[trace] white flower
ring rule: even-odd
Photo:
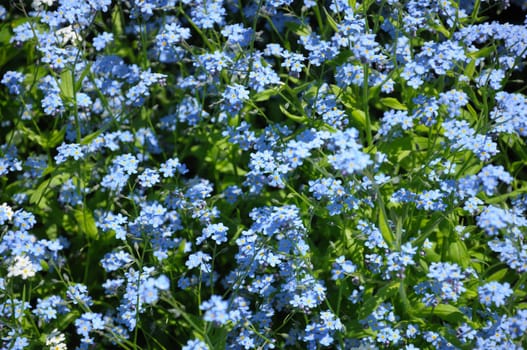
[[[14,214],[14,213],[12,209],[7,203],[2,203],[0,206],[0,224],[3,224],[6,220],[9,221],[11,220]]]
[[[46,346],[49,346],[51,350],[67,350],[67,347],[65,343],[65,336],[56,329],[54,329],[50,335],[46,338]]]
[[[32,7],[36,10],[42,9],[41,8],[43,4],[44,4],[48,6],[52,6],[55,1],[56,0],[33,0]]]
[[[26,279],[29,277],[35,276],[36,270],[36,266],[30,261],[29,257],[25,256],[26,255],[16,256],[14,264],[8,268],[8,273],[7,277],[11,277],[18,276],[22,277],[22,279]]]
[[[62,28],[56,31],[56,34],[62,37],[62,44],[66,44],[69,42],[82,42],[82,38],[80,36],[75,30],[74,26],[70,25]]]

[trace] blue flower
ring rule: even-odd
[[[20,95],[22,92],[22,84],[24,79],[24,75],[22,73],[14,71],[7,71],[2,78],[1,83],[5,85],[9,90],[10,93],[14,95]]]
[[[101,261],[101,264],[107,272],[115,271],[126,266],[134,260],[130,254],[120,250],[119,251],[105,254],[105,255]]]
[[[50,322],[52,320],[57,318],[57,314],[65,314],[70,311],[65,302],[60,296],[53,295],[44,299],[38,298],[36,307],[32,311],[36,316],[42,319],[46,322]]]
[[[205,312],[203,319],[209,322],[213,322],[217,324],[224,324],[229,321],[228,304],[227,302],[223,300],[220,296],[216,295],[212,295],[208,301],[204,301],[200,306],[200,309]]]
[[[481,303],[487,306],[495,305],[497,307],[505,305],[506,299],[513,294],[512,290],[509,283],[500,283],[496,281],[492,281],[478,288],[479,299]]]
[[[101,185],[102,187],[110,190],[116,192],[121,192],[124,187],[129,179],[129,175],[124,172],[122,168],[118,167],[111,167],[109,173],[102,178]]]
[[[164,178],[171,177],[177,172],[182,175],[187,174],[188,170],[185,164],[180,163],[179,159],[176,157],[169,159],[165,162],[161,164],[159,170]]]
[[[68,204],[74,206],[82,204],[82,194],[81,192],[74,183],[72,179],[69,179],[61,186],[60,190],[58,200],[62,205]]]
[[[69,300],[75,304],[78,304],[85,305],[89,306],[93,304],[92,298],[88,295],[88,290],[86,286],[82,284],[78,283],[72,285],[70,285],[67,290],[66,295]]]
[[[102,214],[96,223],[97,227],[102,228],[103,232],[107,232],[113,230],[117,239],[125,240],[127,232],[124,227],[125,224],[127,224],[128,220],[126,217],[119,213],[115,215],[111,213]]]
[[[156,280],[150,278],[143,282],[140,286],[141,299],[144,303],[148,304],[152,304],[156,302],[158,300],[159,296],[158,289],[156,284]]]
[[[220,33],[227,38],[227,43],[232,46],[238,46],[243,48],[248,45],[251,39],[253,31],[249,28],[245,28],[240,24],[235,24],[231,25],[224,26]]]
[[[479,76],[476,81],[478,87],[483,87],[489,85],[492,89],[496,90],[500,90],[502,86],[502,82],[505,78],[505,74],[504,70],[500,69],[486,69]]]
[[[300,73],[305,66],[303,62],[305,58],[304,57],[303,55],[297,53],[293,53],[284,50],[281,55],[284,59],[281,65],[283,67],[294,73]]]
[[[228,228],[221,223],[216,224],[211,224],[204,228],[201,236],[196,239],[196,244],[200,244],[207,239],[211,238],[216,244],[220,244],[227,241],[227,235],[226,235]]]
[[[30,344],[29,340],[21,334],[16,334],[18,333],[14,330],[9,331],[9,332],[7,337],[1,339],[5,341],[3,349],[16,350],[22,350],[27,348]]]
[[[34,215],[33,214],[22,209],[18,209],[14,214],[13,219],[13,224],[20,229],[20,230],[25,232],[29,230],[36,224],[36,220]]]
[[[82,342],[90,344],[93,340],[90,337],[90,333],[94,330],[102,330],[104,327],[104,322],[101,314],[97,313],[89,312],[85,312],[81,317],[75,320],[75,325],[77,329],[77,334],[78,334],[84,337],[81,340]]]
[[[433,262],[430,266],[427,276],[431,279],[416,286],[416,292],[419,294],[424,294],[423,302],[432,307],[438,300],[453,301],[457,301],[462,294],[466,291],[462,281],[465,277],[465,275],[457,264],[445,262]],[[433,294],[426,293],[426,290],[430,290]]]
[[[243,103],[249,99],[249,91],[243,86],[239,84],[228,85],[222,95],[225,102],[225,106],[227,107],[227,111],[232,114],[236,114],[242,109]]]
[[[62,143],[57,149],[58,153],[55,157],[55,160],[57,164],[59,164],[64,163],[67,159],[67,158],[71,157],[75,160],[77,160],[81,159],[84,155],[84,151],[82,146],[78,144],[74,143],[72,144],[68,144]]]
[[[355,272],[357,268],[351,261],[345,260],[345,256],[341,256],[336,259],[332,269],[332,279],[335,280],[341,279]]]
[[[219,25],[221,28],[225,23],[225,19],[226,11],[222,5],[224,1],[214,0],[206,0],[204,1],[197,1],[192,7],[191,12],[191,17],[193,21],[199,28],[204,29],[209,29],[213,28],[215,24]]]
[[[338,47],[333,46],[332,42],[321,40],[319,36],[313,33],[309,35],[303,36],[300,37],[299,41],[309,53],[308,60],[315,66],[320,66],[322,63],[332,59],[339,53]]]
[[[211,272],[211,266],[208,262],[212,259],[210,255],[199,251],[198,252],[193,254],[189,255],[188,259],[185,264],[189,269],[196,268],[194,267],[199,267],[202,272]]]
[[[209,350],[209,347],[203,341],[196,339],[194,340],[189,340],[182,348],[182,350]]]
[[[340,321],[332,312],[328,311],[324,311],[320,313],[320,322],[313,322],[307,325],[304,331],[304,335],[302,339],[308,343],[309,349],[314,349],[318,348],[318,344],[325,346],[330,346],[334,341],[334,335],[335,331],[341,331],[344,327]]]
[[[160,275],[154,282],[157,289],[164,291],[169,290],[170,286],[170,282],[169,278],[165,275]]]
[[[362,145],[358,144],[358,131],[352,127],[343,131],[338,131],[332,135],[332,143],[330,146],[336,150],[335,154],[329,157],[329,162],[333,167],[341,172],[345,176],[360,172],[373,163],[368,154],[361,152]]]
[[[108,43],[112,42],[114,38],[112,33],[104,32],[94,37],[93,41],[93,45],[96,50],[100,51],[104,49]]]
[[[33,28],[31,22],[27,21],[29,22],[24,22],[14,28],[13,29],[14,34],[10,39],[10,43],[15,43],[15,45],[19,46],[23,43],[33,38],[34,38],[34,33]]]
[[[152,187],[160,181],[160,177],[158,171],[154,169],[146,168],[138,177],[140,183],[142,187],[148,188]]]

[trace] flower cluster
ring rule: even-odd
[[[33,0],[0,7],[0,239],[0,349],[93,349],[97,348],[267,349],[375,348],[398,349],[518,349],[527,347],[526,279],[527,265],[527,180],[526,175],[527,99],[522,85],[527,54],[526,1],[426,0],[386,1],[198,0]]]

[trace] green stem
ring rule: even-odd
[[[343,284],[341,280],[339,285],[338,292],[337,306],[336,307],[335,313],[337,317],[340,313],[341,302],[342,300]]]
[[[410,314],[411,306],[405,289],[404,278],[405,277],[403,277],[400,282],[399,289],[398,291],[400,299],[402,303],[403,309],[403,317],[407,316]]]
[[[371,123],[369,109],[369,70],[369,66],[365,63],[363,67],[364,78],[362,92],[362,100],[366,123],[366,130],[367,146],[371,146],[373,137],[372,136]]]
[[[478,15],[480,7],[480,4],[481,0],[476,0],[471,16],[471,19],[472,23],[475,23],[477,15]]]

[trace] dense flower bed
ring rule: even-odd
[[[0,255],[0,349],[357,349],[520,349],[527,344],[527,147],[527,101],[523,69],[527,56],[527,21],[523,12],[513,24],[500,20],[502,11],[522,12],[526,2],[395,0],[347,1],[242,0],[15,0],[0,9]]]

